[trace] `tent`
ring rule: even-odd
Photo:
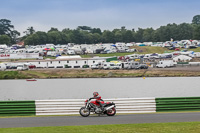
[[[54,51],[56,49],[54,48],[49,48]]]
[[[48,48],[43,49],[47,51],[52,51],[52,49]]]
[[[145,44],[141,44],[138,46],[147,46]]]
[[[184,55],[180,55],[178,56],[173,58],[174,61],[177,62],[186,62],[191,60],[192,58],[188,56]]]

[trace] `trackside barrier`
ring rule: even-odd
[[[0,116],[11,116],[26,115],[35,115],[35,101],[0,101]]]
[[[75,114],[79,114],[79,109],[84,106],[84,103],[85,99],[63,99],[59,100],[37,100],[35,101],[36,107],[36,115],[62,115]],[[117,113],[152,113],[156,111],[156,109],[155,98],[118,98],[116,99],[104,99],[105,102],[113,102],[117,105],[116,106]]]
[[[200,111],[200,97],[173,97],[169,98],[124,98],[108,99],[104,99],[106,103],[107,102],[114,102],[116,105],[117,113],[149,113],[158,112],[179,111]],[[83,107],[85,99],[61,99],[59,100],[47,100],[25,101],[0,101],[0,116],[9,116],[14,115],[12,116],[25,115],[61,115],[78,114],[79,112],[80,107]]]
[[[156,98],[156,112],[160,112],[177,111],[199,111],[200,109],[200,97],[174,97],[170,98]]]

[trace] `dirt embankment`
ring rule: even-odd
[[[143,70],[101,70],[81,69],[42,69],[25,71],[21,71],[20,74],[25,75],[26,78],[113,78],[111,77],[115,78],[120,77],[118,78],[133,77],[185,77],[196,76],[200,76],[200,67],[180,67],[178,68],[164,68],[166,69],[151,68]]]

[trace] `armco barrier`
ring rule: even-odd
[[[60,100],[37,100],[35,101],[36,107],[36,115],[61,115],[74,114],[78,114],[81,107],[85,105],[84,104],[85,99],[64,99]],[[104,99],[104,101],[114,102],[116,105],[117,114],[118,113],[151,113],[155,112],[156,109],[155,98],[119,98],[117,99]]]
[[[200,109],[200,97],[174,97],[170,98],[156,98],[156,112],[160,112],[177,111],[199,111]]]
[[[9,116],[14,115],[12,116],[25,115],[35,115],[35,101],[0,101],[0,116]]]

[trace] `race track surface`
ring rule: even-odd
[[[200,121],[200,112],[194,112],[192,113],[163,113],[143,114],[137,114],[121,115],[117,115],[113,117],[92,115],[90,116],[85,118],[80,116],[61,116],[41,117],[31,117],[11,118],[0,118],[0,128],[21,127],[35,127],[56,126],[64,126],[85,125],[95,125],[116,124],[122,124],[143,123],[156,123],[177,122],[183,122]]]

